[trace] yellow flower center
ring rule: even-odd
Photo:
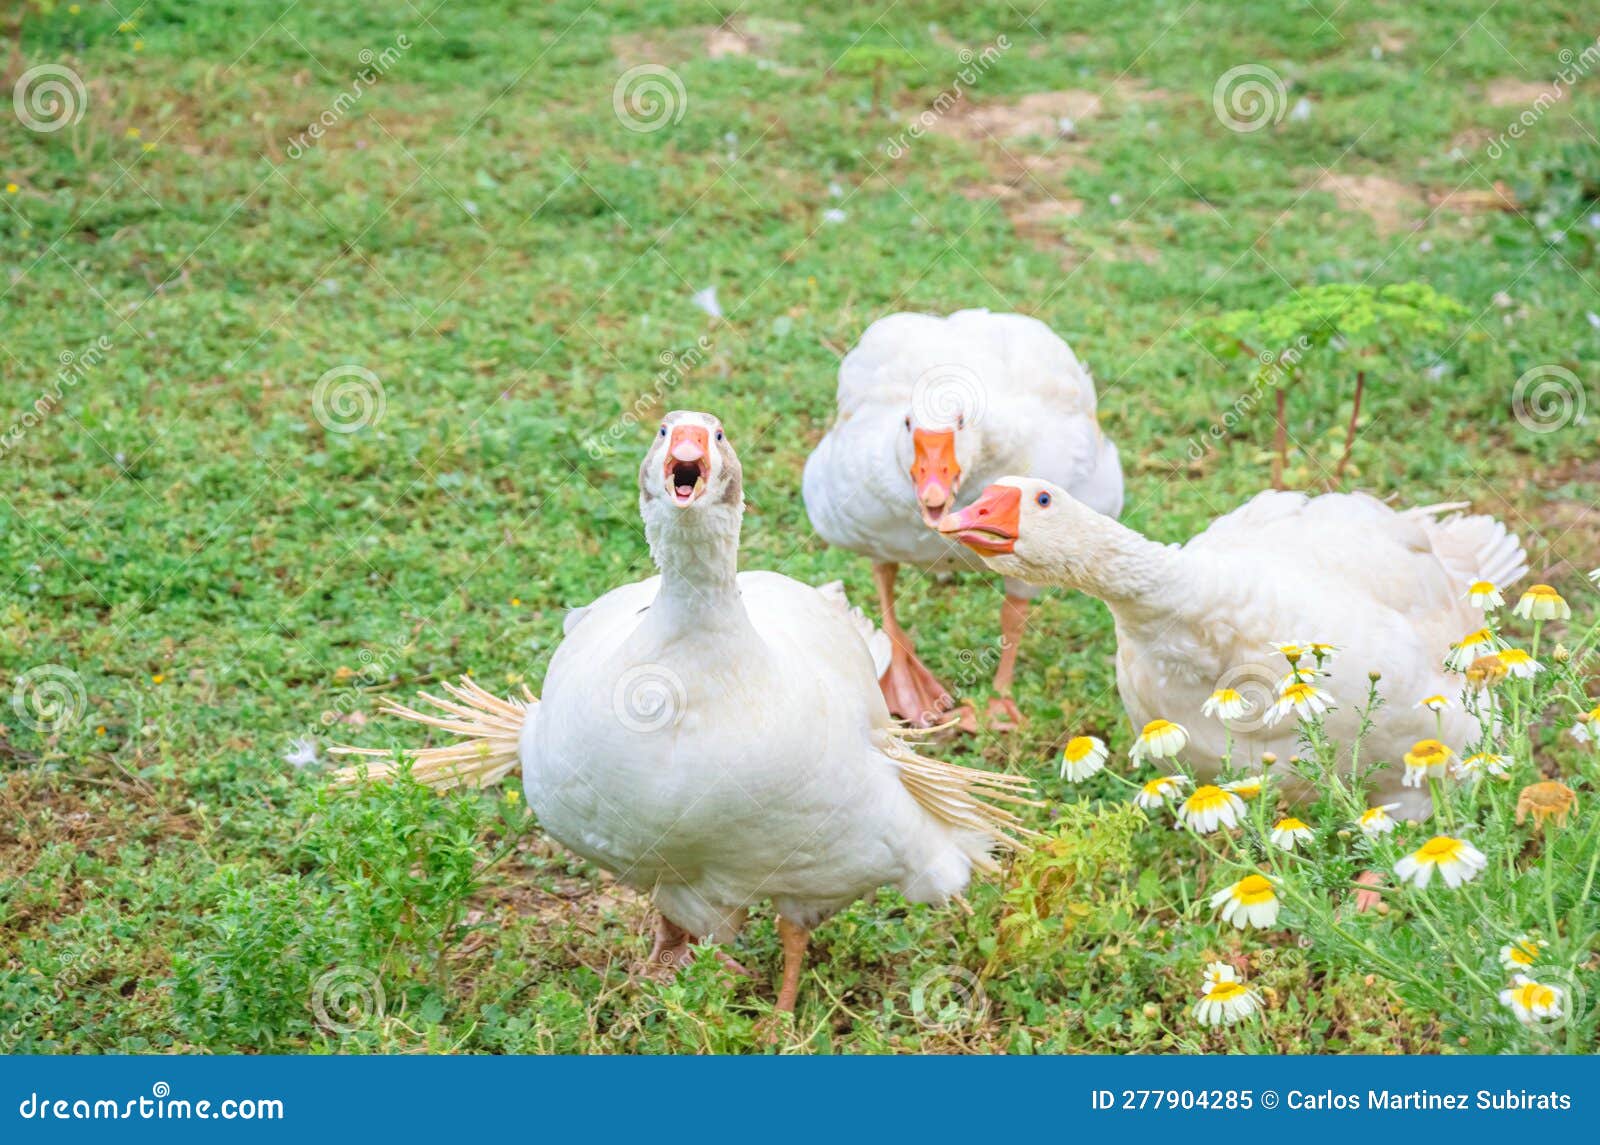
[[[1462,647],[1466,647],[1482,643],[1486,643],[1492,640],[1492,634],[1486,629],[1480,629],[1463,637],[1460,643]]]
[[[1519,965],[1530,966],[1537,960],[1538,954],[1537,946],[1530,941],[1511,943],[1508,953],[1509,960]]]
[[[1239,902],[1250,905],[1272,901],[1274,894],[1271,883],[1264,877],[1258,874],[1252,874],[1240,880],[1234,887],[1234,896]]]
[[[1469,593],[1475,595],[1486,595],[1491,594],[1496,591],[1496,586],[1491,582],[1479,580],[1472,583],[1469,589]]]
[[[1174,724],[1167,720],[1158,718],[1147,723],[1141,733],[1141,737],[1147,741],[1160,736],[1175,728]]]
[[[1416,742],[1404,758],[1408,765],[1425,768],[1442,766],[1449,759],[1450,749],[1438,740],[1429,739]]]
[[[1560,599],[1560,595],[1552,586],[1541,584],[1535,584],[1529,588],[1525,594],[1526,596],[1547,599]]]
[[[1221,1002],[1232,1001],[1247,993],[1249,989],[1243,984],[1236,981],[1220,981],[1215,983],[1208,996],[1211,1000]]]
[[[1462,853],[1463,845],[1459,839],[1443,836],[1436,836],[1423,845],[1415,854],[1415,859],[1420,863],[1443,863],[1457,860]]]
[[[1212,698],[1219,703],[1224,704],[1229,704],[1237,702],[1241,699],[1240,693],[1232,689],[1223,689],[1214,693]]]
[[[1143,783],[1144,794],[1151,796],[1164,796],[1174,781],[1169,777],[1163,777]]]
[[[1388,817],[1386,811],[1381,807],[1373,807],[1364,812],[1360,818],[1361,823],[1366,824],[1383,821]]]
[[[1277,824],[1276,830],[1291,831],[1303,830],[1308,829],[1307,824],[1297,818],[1290,817],[1282,820]]]
[[[1513,998],[1526,1008],[1531,1010],[1542,1007],[1548,1007],[1554,1004],[1556,996],[1553,988],[1534,981],[1529,981],[1513,989]]]
[[[1314,688],[1309,683],[1297,682],[1289,685],[1283,689],[1282,698],[1291,702],[1300,702],[1308,699],[1314,694]]]
[[[1094,751],[1095,743],[1092,737],[1080,736],[1069,740],[1064,749],[1064,757],[1070,762],[1078,762],[1087,757]]]
[[[1208,784],[1197,787],[1187,800],[1185,806],[1192,811],[1201,811],[1227,805],[1229,798],[1229,793],[1217,786]]]

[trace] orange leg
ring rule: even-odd
[[[777,927],[784,954],[784,962],[781,984],[775,1008],[779,1013],[793,1013],[796,1005],[801,975],[809,940],[809,931],[781,916],[777,919]]]
[[[898,623],[895,608],[895,584],[898,566],[893,563],[874,564],[874,577],[878,592],[883,631],[891,640],[891,663],[879,684],[892,714],[918,727],[927,727],[941,722],[946,715],[958,709],[951,691],[937,680],[916,655],[911,639]],[[970,710],[963,705],[961,710],[963,730],[974,731],[977,723]]]
[[[1006,595],[1001,612],[1002,648],[993,683],[994,696],[989,702],[989,713],[992,727],[999,731],[1015,730],[1025,722],[1012,697],[1016,659],[1021,638],[1026,627],[1030,606],[1029,599]]]

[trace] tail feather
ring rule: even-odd
[[[1519,539],[1498,520],[1488,515],[1464,515],[1452,511],[1468,507],[1466,502],[1453,502],[1413,509],[1412,514],[1423,518],[1423,524],[1441,561],[1463,587],[1476,579],[1486,579],[1503,588],[1519,580],[1529,572],[1526,556]]]
[[[523,727],[539,701],[525,685],[523,700],[500,699],[464,675],[459,684],[441,682],[451,700],[424,693],[419,697],[444,714],[414,709],[385,696],[379,710],[463,737],[457,742],[405,754],[413,760],[411,774],[419,783],[442,790],[458,786],[490,787],[499,782],[519,765],[519,742]],[[334,786],[349,786],[364,780],[382,780],[392,777],[399,769],[395,750],[338,746],[331,748],[331,754],[361,757],[382,762],[358,763],[333,773]]]
[[[1025,825],[1018,814],[1005,805],[1044,806],[1033,798],[1033,785],[1026,777],[969,768],[936,760],[920,754],[899,735],[887,735],[879,747],[899,768],[901,782],[916,802],[932,816],[951,827],[983,838],[991,847],[1007,850],[1024,850],[1026,838],[1040,836]],[[986,854],[973,856],[974,863],[986,869],[994,867]]]

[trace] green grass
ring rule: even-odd
[[[134,14],[36,1],[6,16],[8,89],[37,64],[69,65],[85,85],[80,122],[45,134],[5,118],[0,201],[0,432],[52,390],[64,355],[110,348],[0,455],[2,682],[56,664],[83,688],[78,719],[47,733],[0,715],[0,1049],[42,1050],[665,1051],[750,1049],[779,957],[770,918],[758,919],[734,952],[758,977],[734,982],[703,964],[668,986],[629,979],[646,946],[646,904],[551,845],[497,794],[436,800],[406,787],[326,800],[323,772],[282,761],[295,737],[417,743],[404,730],[322,720],[467,670],[494,687],[541,680],[566,609],[650,570],[634,502],[636,459],[660,408],[714,410],[742,454],[750,500],[742,561],[872,597],[866,564],[813,538],[798,493],[802,460],[829,423],[837,356],[885,312],[982,306],[1035,313],[1066,337],[1099,377],[1104,427],[1122,446],[1130,524],[1180,540],[1266,483],[1272,418],[1258,407],[1197,460],[1184,446],[1229,410],[1247,379],[1187,333],[1193,322],[1329,282],[1424,282],[1461,300],[1473,318],[1370,381],[1351,484],[1413,503],[1466,498],[1520,531],[1540,572],[1563,583],[1598,562],[1593,420],[1532,433],[1512,415],[1515,379],[1539,365],[1571,370],[1595,408],[1598,79],[1586,76],[1495,160],[1484,149],[1530,102],[1493,106],[1496,82],[1547,83],[1595,34],[1578,3],[1528,13],[1472,3],[1219,6],[901,2],[873,21],[852,4],[789,5],[753,0],[736,11],[753,49],[711,59],[716,5],[458,4],[146,3]],[[879,897],[822,927],[791,1044],[813,1052],[1194,1050],[1232,1044],[1198,1034],[1185,1012],[1200,965],[1239,946],[1186,901],[1200,890],[1190,853],[1148,829],[1099,854],[1071,848],[1057,917],[1024,956],[996,938],[1001,888],[975,887],[970,917]],[[1090,729],[1125,745],[1106,611],[1088,599],[1049,594],[1034,613],[1018,679],[1026,732],[958,743],[954,755],[1029,774],[1057,802],[1053,756],[1065,735]],[[1254,952],[1253,978],[1271,991],[1262,1043],[1290,1052],[1446,1050],[1458,1035],[1378,986],[1293,944]],[[1066,141],[926,134],[895,160],[884,147],[999,34],[1012,45],[972,88],[984,107],[1069,88],[1106,97]],[[902,609],[933,669],[949,676],[997,638],[997,586],[910,578]],[[1315,487],[1342,443],[1347,387],[1312,375],[1291,397],[1291,479]],[[1250,135],[1228,131],[1212,111],[1212,85],[1242,63],[1269,66],[1311,110]],[[678,123],[637,134],[612,113],[617,77],[642,62],[670,66],[687,95]],[[380,379],[383,415],[358,433],[329,432],[312,409],[319,377],[355,366]],[[377,978],[386,1004],[346,1035],[317,1024],[312,984],[340,966]],[[1322,171],[1384,178],[1400,222],[1382,224],[1314,186]],[[290,145],[400,35],[408,46],[298,159]],[[1500,185],[1514,210],[1432,209],[1426,195]],[[642,399],[643,424],[598,458],[584,445]],[[704,337],[710,348],[671,386],[656,374]],[[1021,204],[1081,201],[1017,233]],[[727,318],[715,322],[690,297],[714,284]],[[984,1005],[959,1005],[966,974],[981,982]]]

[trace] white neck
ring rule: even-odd
[[[737,560],[742,504],[712,504],[685,511],[659,501],[645,506],[646,533],[653,558],[662,575],[661,589],[651,606],[649,624],[657,636],[700,635],[712,632],[751,628],[740,596],[737,581]]]
[[[1167,621],[1185,611],[1183,586],[1184,556],[1180,549],[1152,542],[1137,532],[1074,501],[1058,499],[1048,527],[1040,528],[1038,517],[1026,542],[1026,579],[1042,578],[1044,583],[1080,590],[1107,603],[1120,625],[1139,626],[1150,622]]]

